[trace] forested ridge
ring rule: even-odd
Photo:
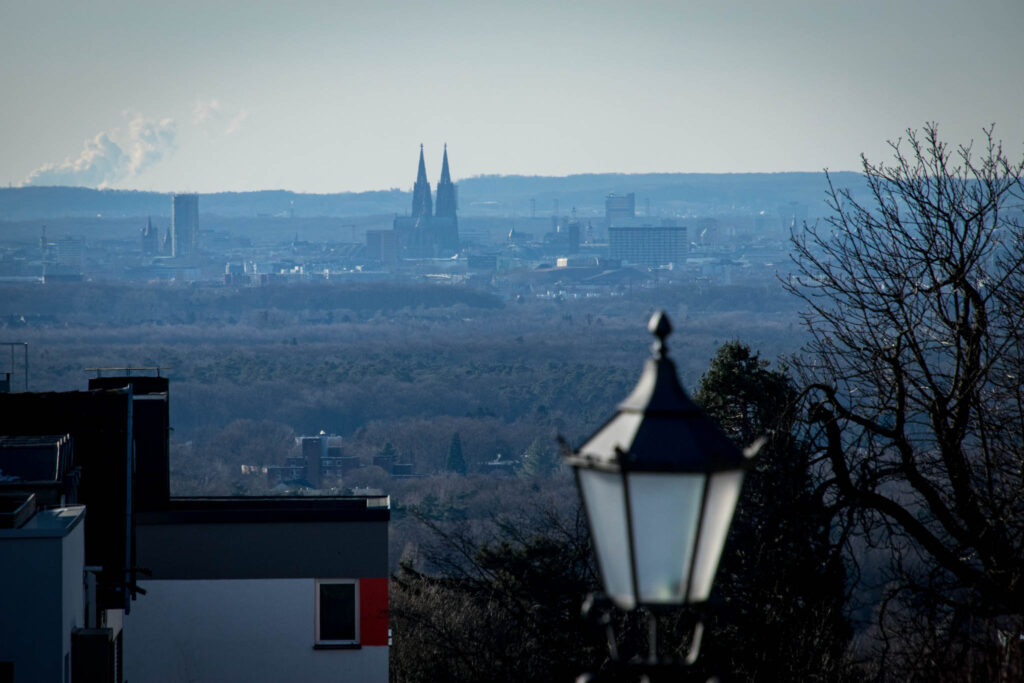
[[[86,282],[78,285],[5,285],[0,307],[6,337],[29,341],[32,390],[83,389],[93,367],[158,366],[171,380],[172,449],[190,464],[174,470],[181,493],[228,493],[259,488],[255,478],[241,475],[241,464],[282,464],[288,449],[266,449],[253,425],[299,435],[327,432],[343,437],[346,454],[360,456],[367,465],[387,441],[420,473],[442,472],[452,434],[460,433],[471,471],[498,456],[517,459],[538,435],[549,437],[556,431],[577,440],[608,416],[633,383],[648,344],[643,320],[656,306],[670,309],[680,321],[680,337],[689,348],[680,365],[694,382],[719,343],[732,336],[752,340],[775,355],[793,348],[794,307],[778,286],[714,288],[700,292],[687,287],[637,292],[633,296],[562,302],[507,302],[483,290],[431,285],[305,285],[257,288],[139,286]],[[250,437],[234,422],[248,421]]]

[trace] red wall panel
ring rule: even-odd
[[[388,646],[388,578],[361,578],[360,583],[360,641],[363,646]]]

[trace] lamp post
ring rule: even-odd
[[[748,464],[760,446],[760,442],[742,452],[684,392],[664,341],[673,329],[665,312],[657,312],[647,326],[656,339],[637,386],[619,406],[616,414],[577,450],[564,456],[573,469],[586,513],[607,598],[619,609],[679,607],[704,603],[708,598]],[[696,661],[702,627],[698,619],[686,664]],[[657,664],[652,620],[650,665]],[[617,657],[614,640],[610,637],[613,658]]]

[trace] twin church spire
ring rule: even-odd
[[[436,203],[436,214],[432,201],[430,184],[427,180],[423,148],[421,143],[417,177],[413,190],[412,213],[412,218],[455,218],[457,205],[455,186],[451,181],[447,151],[447,145],[445,145],[441,175],[437,188]]]

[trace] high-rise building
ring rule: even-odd
[[[644,226],[640,227],[609,227],[609,254],[612,259],[619,259],[626,263],[640,264],[654,267],[670,263],[677,264],[684,264],[688,251],[687,228],[683,226]]]
[[[631,193],[624,195],[617,195],[613,193],[607,196],[605,202],[605,215],[609,225],[616,225],[616,222],[623,219],[633,219],[635,216],[635,194]]]
[[[172,244],[172,257],[187,257],[193,255],[197,249],[197,244],[199,220],[197,194],[174,194],[172,198],[172,213],[171,222]]]
[[[395,230],[366,230],[366,254],[369,259],[386,264],[392,264],[398,261],[397,245],[395,239]]]
[[[84,238],[76,236],[66,236],[56,241],[56,263],[77,272],[82,270],[84,262]]]

